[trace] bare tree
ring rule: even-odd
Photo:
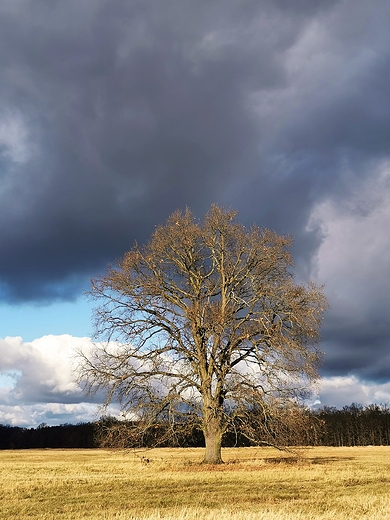
[[[290,238],[254,226],[247,229],[236,221],[236,213],[213,205],[202,223],[198,222],[189,210],[173,213],[164,225],[157,227],[148,244],[143,247],[136,245],[115,264],[109,267],[106,275],[92,281],[91,296],[99,302],[94,312],[97,342],[92,353],[83,355],[79,376],[87,381],[89,391],[106,390],[107,404],[115,400],[119,401],[124,412],[137,423],[145,425],[166,421],[180,423],[190,416],[190,423],[197,421],[205,436],[205,463],[220,463],[222,435],[237,418],[242,422],[245,416],[243,410],[257,405],[268,411],[271,403],[291,403],[300,398],[317,378],[317,367],[321,357],[317,347],[323,312],[327,305],[322,289],[311,283],[307,287],[295,284],[291,272]]]

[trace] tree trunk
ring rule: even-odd
[[[223,432],[222,423],[219,417],[208,417],[207,419],[205,418],[203,431],[205,440],[205,455],[203,463],[210,464],[219,464],[223,463],[221,455],[222,436]]]

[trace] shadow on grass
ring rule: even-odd
[[[354,460],[354,457],[339,457],[335,456],[329,457],[317,457],[295,456],[288,456],[286,457],[272,457],[264,458],[264,462],[267,464],[278,465],[287,465],[302,464],[325,465],[337,462],[344,461],[349,461]]]
[[[334,456],[332,457],[318,457],[310,458],[311,463],[314,464],[319,465],[323,465],[336,462],[345,461],[350,461],[355,459],[355,457],[344,457],[346,456],[340,457]]]
[[[306,459],[302,457],[294,456],[289,456],[285,457],[272,457],[264,458],[264,462],[268,464],[274,464],[272,465],[282,464],[286,464],[290,465],[300,463]]]

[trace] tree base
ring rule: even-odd
[[[224,464],[224,461],[221,459],[219,459],[215,461],[211,461],[204,459],[201,464],[206,465],[211,465],[209,466],[215,465],[219,465]]]

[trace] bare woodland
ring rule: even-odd
[[[164,224],[157,228],[146,246],[135,245],[101,277],[92,281],[91,297],[96,301],[94,320],[96,341],[91,352],[81,353],[80,376],[90,392],[105,391],[106,403],[118,402],[132,429],[159,432],[161,424],[171,426],[163,429],[165,435],[187,428],[201,428],[205,441],[205,463],[220,463],[222,438],[226,431],[236,431],[254,442],[273,445],[288,444],[289,440],[284,433],[293,431],[294,422],[298,423],[306,416],[299,413],[299,402],[311,389],[317,378],[321,353],[318,348],[319,330],[327,303],[322,288],[310,283],[306,286],[296,284],[292,275],[291,238],[254,226],[247,229],[237,221],[237,213],[213,205],[201,223],[189,211],[173,213]]]

